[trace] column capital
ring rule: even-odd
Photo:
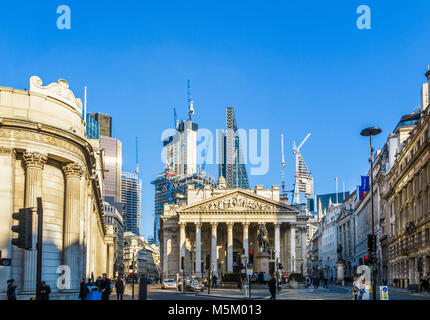
[[[219,222],[211,222],[209,223],[213,226],[211,227],[217,227],[218,223]]]
[[[24,160],[27,167],[34,167],[38,168],[43,169],[44,165],[47,161],[47,156],[38,152],[24,152],[23,157]]]
[[[63,171],[67,179],[71,178],[75,178],[80,179],[84,173],[84,171],[82,168],[82,166],[76,163],[73,162],[62,166]]]
[[[202,226],[202,222],[200,221],[194,221],[195,226],[197,227],[201,227]]]
[[[234,226],[234,222],[230,221],[227,221],[226,224],[228,227],[233,227]]]
[[[272,223],[275,225],[273,226],[281,226],[282,222],[276,221]]]
[[[250,223],[249,221],[243,221],[242,224],[244,226],[249,227]]]

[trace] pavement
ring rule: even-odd
[[[210,295],[206,290],[202,292],[190,292],[182,293],[172,289],[161,289],[160,284],[150,284],[147,289],[147,299],[150,300],[231,300],[240,300],[247,299],[241,290],[237,289],[223,289],[219,288],[210,290]],[[316,289],[312,288],[298,289],[282,288],[277,294],[277,300],[351,300],[353,298],[350,285],[344,287],[332,284],[328,289],[320,287]],[[389,287],[389,300],[430,300],[430,294],[418,293],[412,293],[405,289]],[[251,296],[252,300],[266,300],[270,298],[269,289],[259,289],[251,288]],[[132,300],[131,285],[126,285],[124,297],[124,300]],[[138,300],[139,294],[139,286],[137,283],[135,290],[134,300]],[[115,290],[110,298],[116,300]],[[377,299],[379,299],[379,292],[377,292]]]

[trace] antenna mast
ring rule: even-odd
[[[285,194],[285,167],[284,150],[284,145],[283,134],[281,134],[281,144],[282,160],[281,165],[282,169],[281,174],[281,180],[282,194]]]
[[[138,137],[136,137],[136,169],[135,171],[137,175],[139,174],[139,170],[138,155]]]
[[[187,85],[187,100],[188,108],[189,118],[190,122],[192,120],[192,116],[194,113],[194,106],[193,108],[194,100],[193,102],[192,97],[190,91],[190,80],[188,80]]]

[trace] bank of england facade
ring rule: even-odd
[[[160,249],[162,273],[164,278],[175,278],[183,273],[184,277],[201,277],[207,275],[209,270],[218,275],[233,272],[244,255],[248,258],[251,249],[254,254],[253,272],[262,272],[261,268],[258,235],[258,230],[262,227],[267,230],[269,241],[267,251],[271,252],[269,260],[270,272],[276,271],[275,262],[280,262],[284,269],[281,271],[299,273],[306,272],[306,234],[306,226],[307,216],[300,214],[299,210],[292,206],[280,201],[279,192],[279,186],[274,186],[270,190],[257,185],[254,189],[230,189],[226,187],[224,178],[220,176],[217,189],[207,186],[202,189],[195,189],[193,185],[188,185],[186,201],[181,204],[165,204],[164,214],[161,218],[160,237]]]

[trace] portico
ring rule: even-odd
[[[165,277],[174,277],[177,273],[187,276],[202,276],[210,270],[216,274],[236,272],[244,255],[248,260],[250,249],[254,252],[253,268],[256,273],[256,258],[259,252],[257,236],[259,224],[265,224],[269,235],[270,262],[273,270],[277,261],[284,265],[284,272],[299,272],[303,261],[301,233],[306,234],[306,217],[300,216],[298,210],[291,206],[273,199],[258,194],[254,190],[232,189],[225,189],[221,194],[217,195],[198,201],[181,205],[166,205],[160,234],[162,244],[163,273]]]

